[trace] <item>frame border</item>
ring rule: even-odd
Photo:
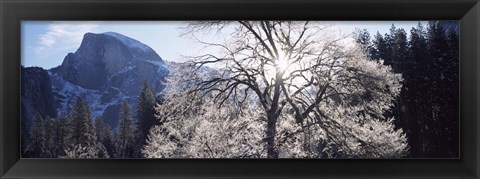
[[[116,0],[0,0],[0,150],[0,178],[178,178],[341,178],[480,178],[480,150],[479,123],[480,81],[479,77],[480,63],[480,0],[393,0],[389,1],[375,0],[276,0],[159,0]],[[19,132],[20,120],[20,21],[25,20],[205,20],[207,19],[230,20],[242,19],[247,20],[269,19],[298,20],[430,20],[438,19],[447,20],[460,20],[460,90],[461,118],[460,159],[328,159],[324,160],[306,159],[280,159],[276,160],[252,159],[235,160],[231,159],[104,159],[97,160],[79,159],[20,159],[20,136]]]

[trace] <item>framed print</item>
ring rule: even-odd
[[[357,2],[343,1],[175,1],[16,1],[2,0],[1,5],[1,82],[1,178],[97,178],[234,177],[247,178],[280,177],[319,178],[416,178],[420,177],[479,178],[479,134],[478,109],[479,29],[480,7],[478,1],[361,1]]]

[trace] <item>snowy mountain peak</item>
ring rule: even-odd
[[[101,34],[107,35],[111,37],[113,37],[117,39],[125,45],[133,49],[139,49],[145,52],[150,52],[154,50],[150,48],[150,47],[136,40],[121,34],[114,32],[106,32]]]

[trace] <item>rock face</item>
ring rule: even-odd
[[[157,53],[149,47],[138,41],[117,33],[111,32],[98,34],[88,33],[84,35],[81,45],[75,53],[69,53],[65,58],[61,65],[49,71],[52,82],[53,92],[58,105],[57,111],[59,114],[64,113],[69,113],[72,104],[76,96],[82,96],[92,108],[93,115],[96,117],[102,116],[114,129],[118,124],[119,109],[122,101],[128,101],[134,114],[138,97],[145,81],[147,82],[158,95],[164,88],[164,81],[168,73],[165,63]]]
[[[51,80],[47,71],[39,67],[26,67],[28,68],[21,67],[21,99],[22,137],[26,137],[29,130],[31,126],[36,114],[39,113],[43,117],[56,117],[56,105],[53,97]]]

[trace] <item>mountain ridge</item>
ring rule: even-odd
[[[126,101],[129,103],[132,109],[136,108],[137,102],[143,83],[147,82],[158,95],[165,87],[165,78],[169,73],[166,63],[152,48],[134,39],[115,32],[106,32],[104,33],[86,33],[79,48],[73,53],[68,53],[60,66],[48,70],[52,83],[52,88],[57,106],[57,113],[60,115],[69,113],[71,105],[77,96],[83,97],[92,109],[92,113],[94,117],[101,117],[105,118],[106,122],[114,128],[118,125],[118,119],[120,106],[121,102]]]

